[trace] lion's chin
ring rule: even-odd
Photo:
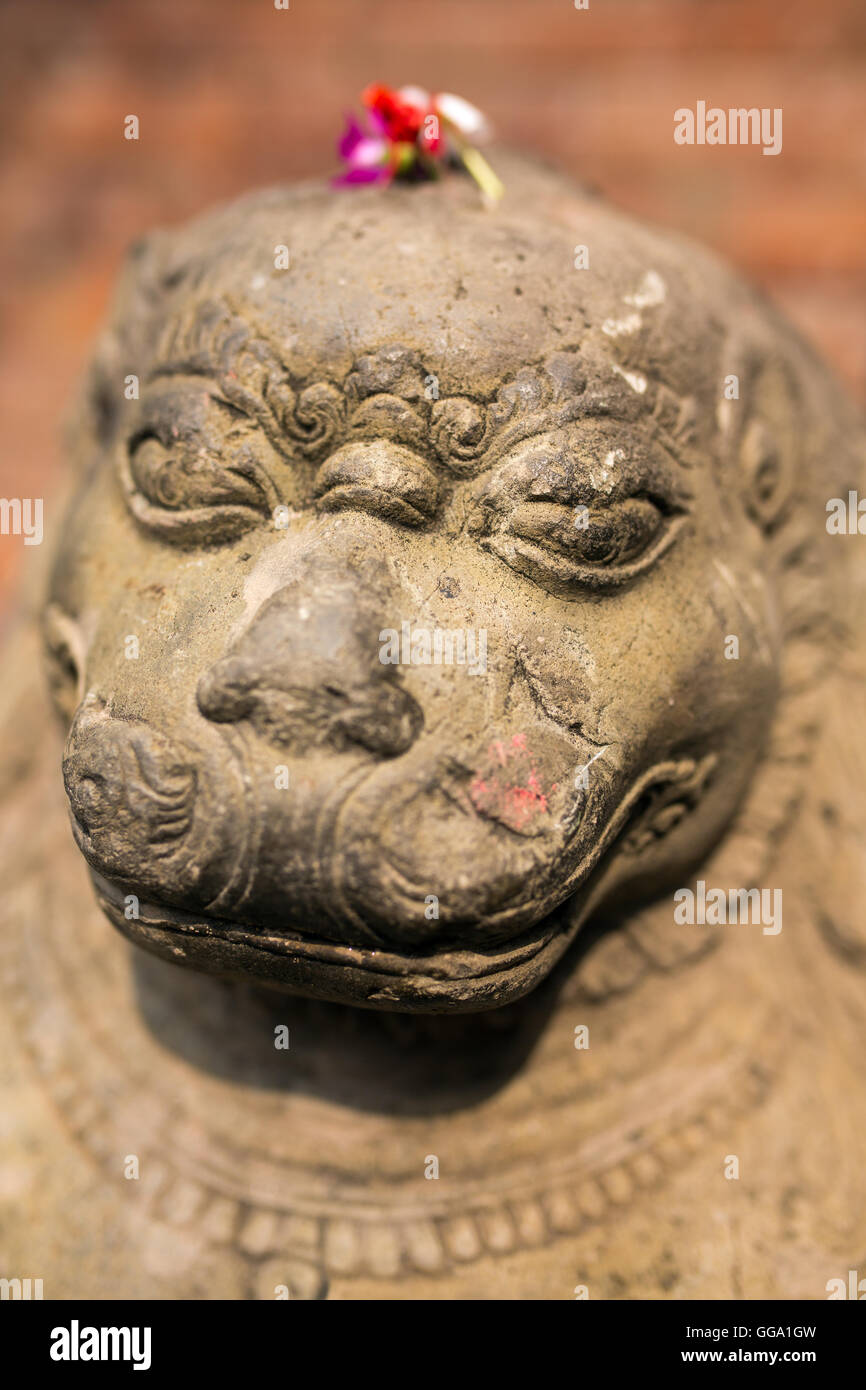
[[[547,975],[573,939],[583,919],[580,893],[505,944],[482,949],[463,949],[454,943],[430,953],[411,953],[338,943],[310,932],[299,935],[256,928],[207,915],[190,913],[143,900],[136,904],[136,916],[128,916],[127,900],[118,886],[90,870],[98,902],[110,921],[133,943],[173,963],[227,978],[235,978],[326,1001],[384,1010],[429,1013],[482,1011],[498,1007],[527,994]]]

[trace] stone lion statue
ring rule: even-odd
[[[12,1033],[3,1043],[13,1136],[3,1248],[12,1273],[44,1278],[45,1296],[212,1298],[827,1298],[828,1281],[866,1267],[866,1087],[863,540],[827,527],[830,504],[863,493],[862,422],[828,371],[753,289],[695,245],[636,223],[546,168],[503,154],[504,201],[487,211],[466,181],[347,193],[318,183],[258,193],[133,247],[73,421],[69,503],[57,535],[40,626],[60,735],[49,720],[29,624],[10,640],[2,719],[2,943]]]

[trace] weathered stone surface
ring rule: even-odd
[[[3,1257],[11,1273],[44,1278],[46,1296],[268,1297],[282,1284],[296,1297],[568,1297],[584,1283],[593,1297],[825,1297],[825,1283],[864,1259],[863,1092],[863,732],[863,546],[826,532],[825,502],[863,484],[861,425],[828,373],[738,278],[693,246],[637,225],[543,169],[501,156],[508,197],[490,214],[464,182],[350,195],[315,185],[264,192],[135,248],[77,418],[76,487],[41,623],[54,701],[67,733],[63,772],[78,855],[70,839],[30,632],[20,635],[2,711],[2,943],[13,1031],[1,1044],[12,1104]],[[676,923],[672,893],[699,878],[714,888],[782,890],[783,930]],[[290,247],[290,270],[273,269],[276,245]],[[123,399],[127,375],[139,377],[140,399]],[[574,246],[589,248],[589,269],[574,269]]]

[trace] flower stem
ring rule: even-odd
[[[486,201],[490,204],[496,204],[504,194],[504,185],[479,151],[475,147],[465,146],[459,151],[464,165],[479,187]]]

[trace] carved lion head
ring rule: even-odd
[[[742,819],[783,735],[791,752],[815,709],[797,704],[835,606],[820,535],[823,500],[854,476],[845,442],[846,409],[825,372],[749,288],[695,247],[636,224],[553,174],[504,160],[508,194],[497,212],[484,211],[464,182],[349,193],[312,185],[260,193],[134,248],[88,382],[74,445],[78,476],[44,622],[54,692],[69,729],[63,770],[75,835],[106,913],[133,941],[180,963],[374,1007],[436,1011],[486,1009],[531,990],[592,918],[629,911],[680,883]]]

